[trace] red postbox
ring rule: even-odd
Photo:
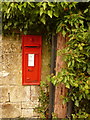
[[[22,84],[25,85],[40,85],[41,71],[41,56],[42,42],[42,38],[41,36],[27,35],[23,35],[22,38]]]

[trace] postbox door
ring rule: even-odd
[[[26,82],[29,83],[33,84],[38,83],[39,85],[39,80],[38,82],[39,78],[39,72],[38,74],[39,70],[39,54],[33,54],[27,53],[26,52],[25,57],[27,61],[25,66],[26,66],[25,72],[26,76]],[[30,57],[31,57],[31,58],[30,59]],[[33,58],[32,59],[32,57],[33,57]]]

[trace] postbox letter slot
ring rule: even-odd
[[[28,69],[29,72],[32,72],[34,70]]]
[[[24,46],[30,48],[36,48],[41,46]]]

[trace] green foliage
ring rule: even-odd
[[[79,12],[74,11],[76,12],[69,11],[69,13],[68,14],[64,16],[64,18],[60,24],[59,25],[57,29],[57,31],[61,31],[63,35],[63,36],[67,36],[69,39],[67,42],[67,47],[62,50],[60,50],[58,51],[58,55],[61,55],[63,59],[64,62],[65,60],[65,68],[62,68],[61,72],[59,72],[57,76],[52,76],[54,77],[49,78],[49,82],[50,81],[55,85],[57,85],[59,83],[64,83],[66,87],[66,88],[70,89],[70,92],[67,93],[67,97],[65,99],[66,103],[67,102],[70,100],[72,100],[74,104],[74,108],[73,115],[74,118],[86,118],[90,117],[90,107],[89,109],[90,103],[90,31],[89,29],[85,29],[84,22],[85,18],[84,17],[84,13],[85,13],[89,10],[85,10],[83,14],[80,10]]]
[[[24,32],[21,34],[49,34],[56,33],[56,28],[57,30],[58,23],[60,23],[61,19],[63,19],[64,14],[67,14],[65,13],[68,9],[67,7],[70,3],[70,9],[74,7],[76,3],[62,2],[59,3],[59,2],[27,2],[3,2],[2,5],[2,10],[3,26],[3,33],[6,33],[7,35],[10,31],[10,33],[15,32]],[[9,32],[7,33],[7,31]]]
[[[35,110],[38,114],[39,112],[40,118],[48,118],[48,114],[49,102],[49,89],[48,91],[49,87],[50,86],[46,83],[47,82],[41,81],[40,88],[40,93],[39,100],[39,104],[35,109]]]

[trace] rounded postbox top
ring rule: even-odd
[[[23,46],[41,46],[41,41],[42,37],[37,35],[23,35],[22,38]]]

